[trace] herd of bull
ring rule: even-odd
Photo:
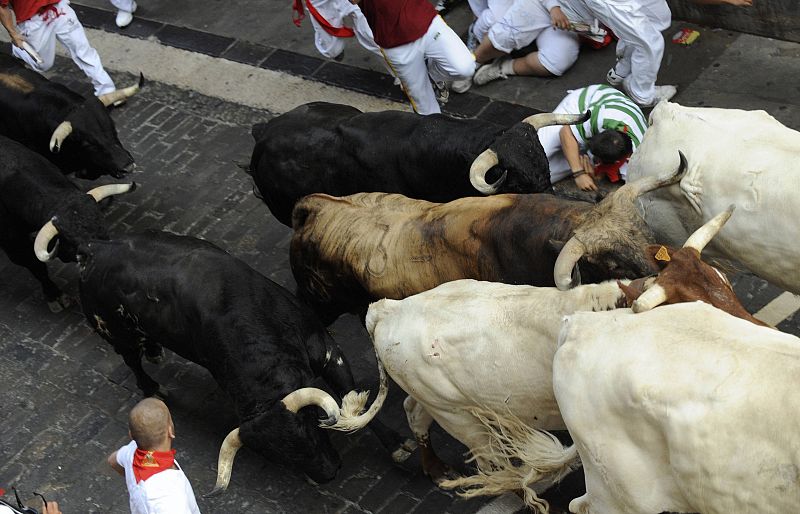
[[[156,231],[112,235],[101,206],[109,196],[133,191],[135,183],[102,185],[84,194],[65,175],[123,177],[134,161],[121,144],[104,102],[81,96],[26,69],[10,57],[0,56],[0,245],[11,261],[32,271],[52,311],[63,309],[70,301],[49,278],[45,262],[55,257],[80,266],[80,305],[89,324],[124,358],[144,395],[160,394],[159,385],[142,369],[141,357],[159,363],[164,347],[208,369],[233,402],[240,423],[222,442],[215,493],[228,488],[235,452],[244,445],[321,483],[333,479],[342,463],[323,428],[350,431],[369,425],[394,460],[403,461],[418,445],[424,472],[437,483],[471,495],[519,491],[531,507],[545,513],[549,506],[537,495],[582,464],[588,492],[569,505],[574,513],[745,512],[791,512],[800,509],[800,398],[790,385],[800,370],[800,340],[757,321],[741,306],[723,272],[700,260],[701,252],[736,264],[799,294],[797,170],[800,135],[763,112],[690,108],[664,102],[653,110],[646,138],[630,162],[629,182],[596,204],[553,196],[546,158],[535,132],[543,125],[581,123],[585,115],[537,114],[507,129],[484,122],[398,112],[363,113],[349,106],[310,103],[252,128],[256,143],[249,169],[260,197],[279,221],[294,228],[289,258],[297,286],[297,297],[208,241]],[[369,409],[367,392],[358,392],[346,358],[325,327],[347,312],[361,316],[373,342],[381,385]],[[469,448],[478,470],[473,476],[458,477],[436,456],[427,433],[433,420]],[[415,441],[407,441],[374,418],[387,395],[388,375],[409,395],[403,404]],[[547,431],[568,429],[574,443],[566,447]],[[321,376],[337,397],[309,385]],[[122,102],[143,84],[142,78],[113,102]]]

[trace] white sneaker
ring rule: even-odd
[[[132,11],[119,10],[116,16],[115,24],[120,28],[123,28],[127,26],[132,22],[133,18],[133,14],[136,10],[138,6],[137,6],[136,2],[133,2],[132,7]]]
[[[616,73],[615,68],[611,68],[608,72],[606,78],[608,83],[614,86],[620,86],[623,82],[625,77],[621,76]]]
[[[663,86],[655,86],[655,92],[653,98],[650,102],[646,103],[635,101],[642,107],[647,107],[645,108],[653,107],[661,101],[667,101],[674,97],[677,93],[677,87],[673,85],[665,85]]]
[[[507,79],[507,75],[502,72],[501,68],[502,64],[505,59],[497,59],[490,64],[486,64],[477,69],[472,79],[474,84],[480,86],[499,79]]]
[[[451,91],[461,94],[467,92],[471,88],[472,84],[472,77],[469,78],[456,80],[451,83],[450,87]]]

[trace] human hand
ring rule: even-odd
[[[574,178],[577,187],[583,191],[596,191],[599,189],[590,175],[586,174],[582,174]]]
[[[563,13],[559,6],[554,6],[550,11],[552,25],[556,28],[564,30],[568,30],[570,27],[570,23],[567,17]]]
[[[725,0],[725,2],[731,5],[736,6],[744,7],[748,7],[752,6],[753,2],[753,0]]]
[[[10,34],[10,37],[12,41],[12,44],[18,48],[22,49],[23,48],[23,44],[26,40],[20,33],[15,31],[15,32]]]
[[[62,514],[62,513],[59,508],[57,502],[46,502],[48,503],[44,504],[43,509],[41,514]]]

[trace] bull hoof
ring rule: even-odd
[[[438,461],[428,466],[423,466],[423,471],[425,475],[429,477],[437,487],[441,487],[442,482],[446,480],[453,480],[462,476],[442,461]]]
[[[440,473],[435,474],[435,476],[433,472],[429,475],[434,484],[438,487],[444,490],[449,490],[449,488],[444,487],[443,484],[446,480],[454,480],[462,477],[460,474],[448,466],[444,466]]]
[[[391,456],[394,462],[399,464],[404,462],[410,457],[413,452],[418,446],[415,440],[411,439],[407,439],[407,440],[403,442],[401,446],[392,452]]]
[[[159,364],[163,362],[165,355],[163,347],[159,345],[157,348],[146,348],[144,354],[146,360],[151,363],[155,364]]]
[[[52,313],[58,313],[70,307],[74,304],[74,299],[64,293],[57,298],[53,300],[47,302],[49,309]]]

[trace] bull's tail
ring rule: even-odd
[[[382,406],[388,394],[388,378],[376,350],[376,356],[379,375],[379,390],[372,405],[363,413],[369,395],[369,391],[363,392],[352,391],[343,396],[340,412],[336,423],[328,426],[322,425],[323,427],[340,431],[351,432],[358,430],[364,427],[375,417]]]
[[[525,503],[534,511],[544,514],[550,511],[548,501],[539,497],[534,487],[541,492],[562,479],[581,464],[575,444],[565,448],[557,438],[548,432],[529,427],[509,411],[501,415],[488,409],[472,409],[471,413],[485,426],[488,442],[485,446],[471,449],[471,460],[478,463],[478,471],[475,475],[446,481],[439,485],[444,488],[461,488],[460,495],[466,497],[485,495],[497,495],[511,491],[523,491]]]

